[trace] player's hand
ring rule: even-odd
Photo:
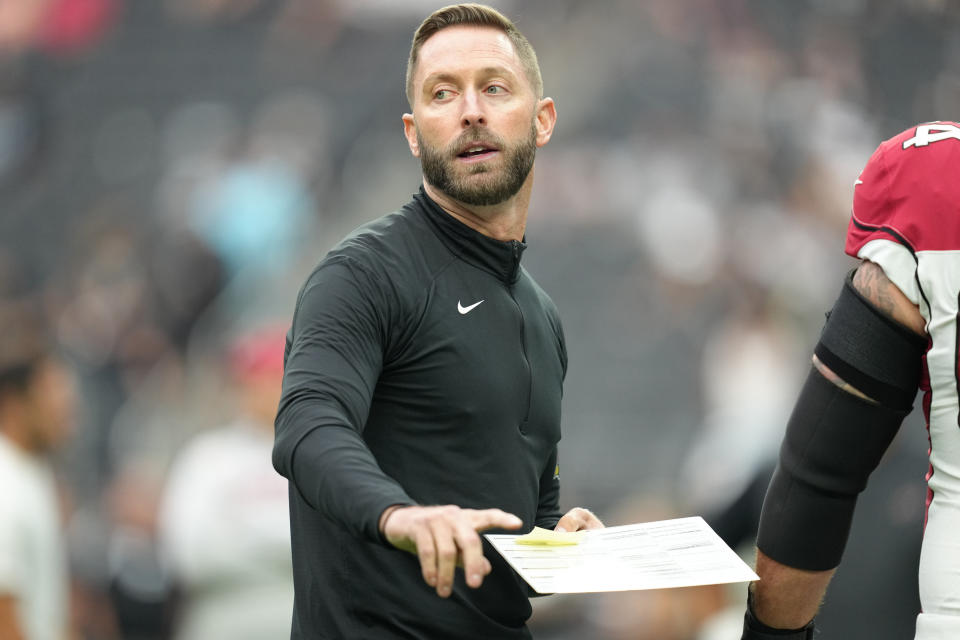
[[[490,562],[484,557],[482,543],[478,532],[492,528],[515,529],[522,527],[521,518],[498,509],[474,510],[448,505],[444,506],[423,506],[391,507],[382,514],[380,525],[385,537],[393,546],[416,554],[419,559],[423,577],[426,583],[435,588],[438,595],[445,598],[451,594],[455,569],[458,565],[463,567],[467,585],[473,588],[479,587],[492,568]]]
[[[605,528],[605,526],[595,514],[585,508],[575,507],[566,513],[558,522],[554,531],[567,532],[580,531],[580,530]]]

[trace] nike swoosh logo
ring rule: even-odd
[[[855,186],[858,185],[863,184],[863,181],[858,179],[858,180],[855,181]]]
[[[464,315],[468,313],[479,305],[485,301],[481,300],[473,304],[466,307],[462,306],[461,302],[458,299],[458,303],[457,307],[460,314]]]

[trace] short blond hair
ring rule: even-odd
[[[537,97],[542,99],[543,91],[543,83],[536,53],[527,38],[518,30],[511,20],[495,9],[485,5],[474,3],[465,3],[443,7],[434,12],[425,19],[415,32],[410,50],[406,72],[406,93],[409,104],[413,106],[414,89],[413,84],[414,76],[420,50],[425,41],[444,28],[461,25],[484,26],[496,28],[504,32],[510,40],[518,56]]]

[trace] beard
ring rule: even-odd
[[[514,196],[521,188],[533,167],[536,149],[536,127],[532,125],[529,136],[514,145],[507,145],[503,139],[477,126],[471,126],[444,150],[425,143],[418,129],[417,138],[421,153],[421,164],[425,180],[434,187],[453,199],[471,206],[486,206],[499,204]],[[463,166],[457,166],[457,151],[472,141],[488,143],[496,147],[502,156],[495,163],[489,161]]]

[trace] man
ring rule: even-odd
[[[67,633],[68,596],[66,561],[58,499],[53,475],[46,456],[61,444],[70,431],[74,414],[74,385],[65,367],[51,355],[34,335],[31,326],[11,328],[3,309],[4,340],[0,352],[0,504],[0,638],[15,640],[61,640]]]
[[[274,466],[289,479],[295,592],[292,638],[527,638],[528,587],[478,535],[481,530],[541,527],[574,530],[603,526],[587,509],[560,513],[557,444],[560,437],[560,405],[567,358],[557,308],[520,265],[536,149],[550,141],[557,115],[552,99],[542,97],[542,83],[533,47],[506,17],[484,5],[466,4],[439,9],[422,23],[414,37],[407,68],[407,94],[412,112],[402,117],[411,154],[421,159],[424,186],[400,211],[359,228],[326,256],[301,289],[287,343],[283,391],[275,427]]]
[[[953,177],[960,162],[960,125],[950,121],[918,125],[881,144],[857,180],[845,251],[864,261],[845,285],[827,321],[814,354],[814,366],[789,421],[777,468],[765,499],[758,536],[757,571],[761,579],[750,588],[743,640],[813,638],[813,617],[843,552],[856,499],[911,407],[917,388],[922,389],[930,442],[927,511],[919,571],[921,608],[916,625],[916,640],[960,639],[960,455],[958,346],[960,307],[960,183]]]
[[[274,327],[245,332],[230,343],[225,362],[237,415],[226,424],[197,434],[178,453],[170,469],[159,517],[164,553],[185,593],[176,629],[176,640],[256,640],[281,637],[289,629],[291,600],[293,592],[286,480],[275,473],[268,460],[273,441],[273,420],[280,394],[284,333]]]

